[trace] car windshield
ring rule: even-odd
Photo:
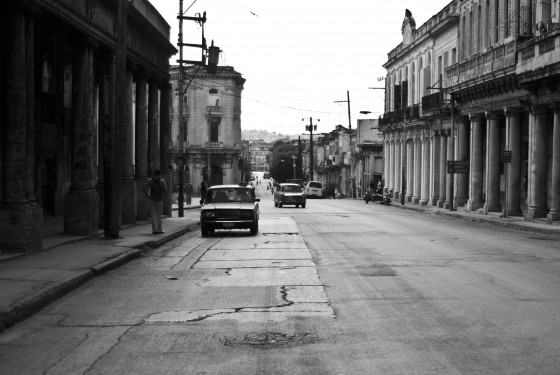
[[[301,188],[299,186],[295,185],[283,185],[285,186],[281,186],[281,191],[288,192],[301,192]]]
[[[322,184],[319,182],[310,182],[309,185],[310,188],[317,188],[321,189],[322,188]]]
[[[214,189],[210,189],[207,198],[207,202],[217,203],[238,202],[252,202],[253,200],[251,189],[243,188],[218,188]]]

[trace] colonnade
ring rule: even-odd
[[[408,125],[386,132],[384,144],[385,156],[385,189],[393,194],[396,200],[405,192],[404,202],[420,205],[444,208],[463,207],[470,212],[501,212],[511,216],[525,215],[528,220],[546,218],[549,222],[560,220],[560,110],[558,106],[540,106],[528,111],[523,108],[507,108],[502,111],[489,111],[443,120],[437,124],[412,126]],[[447,160],[468,161],[468,173],[447,173]]]
[[[65,233],[83,235],[96,235],[103,219],[104,205],[103,185],[110,181],[103,171],[111,157],[122,162],[121,193],[121,222],[125,224],[149,217],[147,199],[139,190],[153,170],[162,168],[164,177],[170,180],[169,164],[167,160],[167,144],[169,140],[169,99],[170,91],[168,65],[155,72],[144,70],[130,63],[126,75],[127,88],[125,108],[115,108],[115,53],[112,48],[101,46],[98,40],[84,34],[68,38],[68,45],[58,46],[72,53],[64,68],[71,66],[64,78],[52,75],[57,97],[55,113],[61,114],[70,107],[69,118],[59,115],[48,125],[64,136],[56,140],[57,164],[57,201],[61,202]],[[11,14],[5,17],[8,21],[5,51],[8,57],[0,65],[5,91],[2,113],[0,204],[0,249],[8,251],[37,251],[42,249],[43,223],[43,211],[36,196],[42,187],[38,167],[42,143],[50,142],[34,129],[42,129],[42,119],[35,116],[46,103],[36,103],[41,94],[41,86],[34,83],[43,67],[36,64],[35,29],[35,16],[33,8],[18,4],[4,8]],[[122,141],[118,144],[113,143],[113,131],[118,125],[123,131]],[[115,124],[115,111],[125,111],[125,123]],[[168,199],[163,213],[171,214],[171,205]],[[136,108],[133,116],[133,99],[136,95]],[[53,66],[53,70],[63,71],[60,66]],[[66,94],[71,95],[71,101],[66,102]],[[66,83],[72,83],[66,92]],[[136,81],[136,93],[132,91]]]

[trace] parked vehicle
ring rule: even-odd
[[[378,190],[373,194],[368,191],[365,193],[363,198],[366,204],[370,202],[379,202],[384,205],[390,205],[392,200],[391,199],[391,194],[388,192],[383,193],[382,190]]]
[[[259,208],[260,199],[255,197],[254,189],[245,183],[241,183],[238,185],[216,185],[209,188],[202,205],[200,217],[201,233],[204,237],[214,233],[216,229],[249,229],[252,236],[258,232]]]
[[[316,181],[309,181],[306,185],[304,189],[304,192],[307,198],[322,198],[323,186],[324,185],[320,182]]]
[[[300,185],[293,183],[281,183],[275,189],[273,198],[275,207],[282,207],[285,205],[294,205],[297,207],[301,206],[302,208],[306,208],[306,198],[304,194]]]

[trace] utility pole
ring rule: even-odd
[[[179,0],[179,13],[177,17],[179,20],[179,33],[178,37],[179,57],[179,65],[178,84],[177,95],[179,99],[179,154],[178,158],[179,162],[179,166],[178,177],[179,181],[178,198],[178,217],[184,217],[184,177],[186,157],[184,153],[184,138],[185,130],[183,121],[184,99],[184,63],[202,66],[206,65],[206,57],[205,53],[207,49],[204,34],[204,24],[206,21],[206,12],[204,12],[202,17],[199,15],[195,17],[188,17],[183,15],[183,0]],[[201,44],[189,44],[183,42],[183,20],[186,20],[198,22],[202,27],[202,40]],[[200,61],[183,60],[183,47],[191,47],[200,48],[202,52]]]
[[[118,238],[121,221],[121,190],[123,150],[122,146],[123,138],[122,130],[124,122],[126,121],[126,112],[124,109],[126,105],[127,88],[126,75],[126,60],[127,20],[127,16],[129,4],[127,0],[118,0],[117,27],[116,56],[115,83],[116,88],[115,97],[115,120],[112,133],[113,137],[111,159],[110,163],[111,167],[110,175],[111,189],[110,201],[105,200],[105,204],[110,204],[110,220],[109,227],[105,229],[105,237]]]
[[[310,168],[310,181],[314,180],[313,179],[313,130],[317,130],[317,125],[313,125],[312,121],[312,117],[310,117],[309,120],[309,125],[306,125],[306,131],[309,131],[310,135],[310,164],[309,162]],[[306,119],[302,119],[303,122]],[[320,122],[319,118],[317,121]]]
[[[349,140],[351,155],[350,165],[351,167],[351,174],[352,188],[351,186],[352,194],[352,198],[356,197],[355,196],[354,194],[355,192],[355,182],[356,176],[353,175],[355,174],[354,167],[354,155],[353,157],[354,152],[352,142],[351,127],[352,129],[351,121],[350,100],[349,91],[347,91],[347,100],[343,101],[335,101],[335,103],[346,102],[348,106],[348,110],[349,130]]]

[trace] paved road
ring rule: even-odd
[[[260,234],[250,237],[247,232],[220,232],[206,239],[194,232],[96,279],[0,335],[0,374],[130,373],[139,374],[557,374],[560,367],[560,270],[558,241],[545,236],[524,233],[350,200],[310,200],[306,209],[290,207],[275,208],[265,186],[256,187],[262,197]]]

